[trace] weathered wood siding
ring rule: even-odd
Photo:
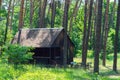
[[[63,48],[64,42],[64,30],[61,31],[61,32],[57,37],[54,43],[53,42],[53,46],[59,46],[60,48],[61,60],[61,64],[63,64],[63,54],[64,46]],[[70,64],[70,62],[74,61],[73,60],[73,58],[74,46],[72,42],[71,42],[69,37],[67,38],[68,42],[67,40],[68,45],[68,49],[67,58],[67,63]]]

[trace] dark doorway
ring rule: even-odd
[[[36,54],[33,55],[33,60],[34,58],[35,63],[46,64],[60,64],[61,60],[61,56],[60,49],[59,47],[52,47],[48,48],[36,48],[32,51]]]

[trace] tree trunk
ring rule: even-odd
[[[9,25],[10,21],[9,17],[10,19],[10,12],[12,0],[10,0],[9,3],[8,11],[6,24],[5,33],[4,44],[6,43],[7,35]]]
[[[15,0],[13,0],[12,5],[12,10],[11,19],[10,26],[10,30],[12,30],[12,22],[13,24],[12,20],[13,22],[14,10],[15,4]]]
[[[114,57],[113,66],[113,70],[117,72],[117,59],[118,47],[119,47],[118,43],[119,37],[118,38],[119,34],[120,20],[120,0],[118,0],[118,4],[117,17],[116,25],[115,34],[115,38],[114,42],[115,40],[114,45]]]
[[[21,0],[20,12],[19,19],[18,31],[19,31],[18,35],[18,39],[17,43],[20,43],[20,40],[21,30],[23,26],[23,18],[24,14],[23,16],[24,4],[24,0]]]
[[[2,0],[0,0],[0,9],[1,11],[2,1]]]
[[[42,27],[40,25],[41,13],[42,1],[43,0],[39,0],[39,5],[40,3],[38,14],[39,15],[38,18],[38,26],[36,27]]]
[[[85,60],[86,56],[85,51],[86,45],[85,47],[86,43],[86,39],[87,27],[87,6],[88,0],[85,0],[85,4],[84,15],[84,32],[83,37],[82,50],[82,66],[85,67],[86,65],[86,58]]]
[[[69,35],[72,30],[72,25],[74,17],[76,17],[77,13],[79,10],[79,8],[82,2],[82,0],[77,0],[72,14],[70,20],[69,31]]]
[[[90,8],[89,6],[90,9],[89,14],[88,27],[86,38],[85,42],[86,40],[85,44],[86,42],[85,47],[85,51],[84,56],[85,54],[84,58],[85,60],[84,61],[88,60],[87,59],[87,52],[89,39],[90,33],[91,24],[92,12],[92,8],[94,0],[91,0],[90,3]],[[86,69],[86,61],[84,66],[85,66]],[[82,58],[82,60],[83,60],[83,59]]]
[[[113,7],[111,13],[111,15],[110,19],[111,17],[110,24],[114,29],[115,25],[114,21],[115,19],[115,12],[116,0],[114,0]]]
[[[101,29],[101,52],[104,48],[104,41],[105,33],[104,35],[105,31],[105,24],[106,20],[105,22],[106,16],[106,9],[103,13],[103,17],[102,21],[103,21]],[[103,58],[103,52],[102,54],[102,60]],[[105,6],[105,1],[104,4]],[[106,8],[107,8],[107,7],[106,6]]]
[[[96,30],[97,24],[96,26],[97,18],[97,14],[98,4],[98,0],[96,0],[95,4],[93,5],[95,5],[94,10],[94,16],[95,14],[94,19],[94,26],[93,39],[93,50],[95,50],[95,40]]]
[[[30,0],[30,28],[32,28],[32,24],[34,11],[34,1],[32,0]]]
[[[105,14],[105,24],[104,25],[105,29],[104,27],[105,31],[104,41],[103,48],[103,66],[106,66],[106,50],[107,40],[109,28],[109,23],[108,25],[109,21],[108,17],[109,13],[109,0],[107,0],[107,4]]]
[[[66,68],[67,62],[67,49],[68,51],[67,44],[67,33],[68,19],[68,14],[70,2],[70,0],[65,0],[64,13],[63,17],[63,21],[64,35],[64,45],[63,58],[63,64]]]
[[[55,17],[56,11],[56,5],[55,0],[52,0],[51,5],[51,15],[52,13],[51,18],[51,28],[54,28]]]
[[[104,0],[98,0],[98,8],[97,15],[97,19],[96,26],[97,24],[96,29],[95,42],[95,46],[94,59],[94,72],[97,73],[95,72],[99,73],[99,57],[100,49],[101,43],[100,45],[101,41],[100,43],[101,35],[101,26],[102,20],[101,22],[102,18],[102,1]]]
[[[43,5],[41,7],[41,11],[40,15],[41,13],[40,18],[40,25],[38,25],[42,28],[46,27],[45,26],[45,15],[47,3],[47,0],[43,0]]]
[[[24,4],[23,13],[23,21],[22,25],[24,26],[25,21],[24,20],[24,19],[27,14],[28,4],[28,0],[24,0]]]

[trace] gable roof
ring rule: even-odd
[[[63,29],[64,28],[57,29],[59,28],[35,28],[33,29],[21,29],[20,42],[19,44],[23,46],[39,47],[50,47],[53,43],[57,37]],[[13,40],[12,41],[13,44],[17,43],[18,39],[18,35],[19,31],[15,36]]]

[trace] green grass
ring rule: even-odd
[[[0,80],[120,80],[120,57],[118,60],[118,72],[119,72],[118,74],[113,71],[112,72],[112,67],[113,61],[111,60],[107,60],[107,66],[105,67],[101,65],[102,61],[100,59],[100,72],[99,76],[98,74],[93,74],[93,64],[94,59],[93,58],[89,58],[88,57],[87,62],[92,62],[92,68],[91,68],[88,70],[84,70],[81,68],[57,68],[59,67],[51,68],[47,68],[43,66],[37,65],[27,64],[14,66],[13,64],[8,64],[4,62],[1,62],[0,60]],[[76,63],[77,62],[81,62],[81,58],[75,58]]]
[[[118,73],[117,73],[112,70],[113,68],[113,54],[110,54],[108,57],[107,61],[106,59],[106,66],[104,66],[106,67],[102,66],[102,61],[100,58],[99,70],[100,68],[100,74],[99,77],[100,75],[99,80],[119,80],[120,80],[120,54],[118,54],[118,58],[117,67]],[[94,62],[94,58],[87,58],[87,62],[92,62],[91,66],[93,67],[88,70],[92,72],[93,72]],[[80,57],[78,58],[74,58],[74,61],[80,63],[82,58]],[[105,77],[103,78],[101,79],[101,77]]]
[[[86,71],[82,69],[66,68],[67,69],[61,68],[48,68],[42,67],[38,65],[21,65],[17,66],[17,68],[13,66],[15,65],[9,64],[5,64],[1,63],[0,66],[0,80],[117,80],[115,79],[110,79],[109,77],[105,76],[104,76],[105,74],[106,73],[102,73],[103,75],[100,75],[94,74],[88,70],[86,70]]]

